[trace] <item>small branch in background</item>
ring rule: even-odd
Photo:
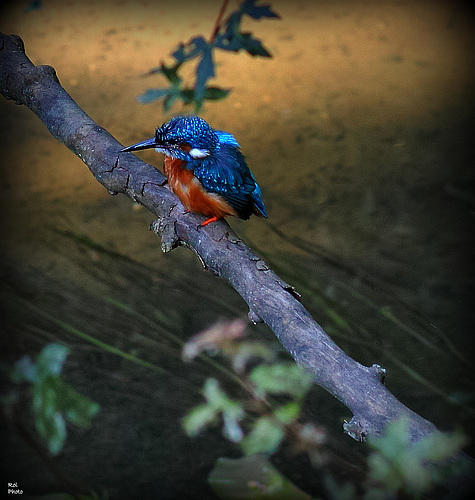
[[[222,19],[229,3],[229,0],[224,0],[222,4],[212,32],[209,40],[211,44],[213,42],[221,27],[221,25]]]
[[[280,19],[279,15],[272,11],[269,5],[257,5],[258,0],[243,0],[235,10],[223,21],[224,15],[229,3],[229,0],[224,0],[219,12],[209,40],[202,35],[196,35],[190,38],[186,43],[180,42],[170,55],[174,59],[169,65],[162,61],[159,66],[148,71],[145,75],[160,74],[169,82],[169,87],[150,88],[137,98],[139,102],[146,104],[153,102],[158,99],[163,99],[163,107],[165,111],[169,111],[175,102],[181,101],[185,106],[193,105],[196,113],[203,105],[204,101],[213,101],[223,99],[229,95],[231,89],[225,89],[218,86],[208,85],[208,81],[216,76],[215,54],[216,50],[237,53],[242,50],[253,56],[272,57],[261,41],[250,32],[241,32],[241,24],[244,17],[249,17],[255,20],[267,18],[272,19]],[[195,81],[192,87],[186,85],[180,73],[184,65],[194,60],[198,61],[195,68]]]

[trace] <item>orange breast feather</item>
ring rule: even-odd
[[[181,160],[171,158],[165,155],[164,166],[164,171],[167,176],[169,185],[172,191],[176,194],[187,210],[205,215],[209,217],[214,217],[223,218],[228,215],[238,216],[237,212],[218,194],[206,192],[200,181],[194,176],[193,172],[185,167],[185,162]]]

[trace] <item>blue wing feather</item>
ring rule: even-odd
[[[234,146],[235,140],[231,134],[223,135],[219,147],[207,158],[203,160],[190,162],[187,167],[193,170],[194,174],[207,191],[221,195],[236,211],[241,218],[248,219],[253,212],[267,218],[264,205],[262,201],[260,189],[245,161],[244,155]]]

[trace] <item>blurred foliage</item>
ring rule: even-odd
[[[414,443],[410,443],[410,433],[407,419],[402,418],[388,424],[385,435],[378,437],[369,437],[369,444],[373,451],[368,459],[369,471],[367,481],[368,488],[365,496],[367,500],[380,500],[403,494],[411,498],[420,499],[440,485],[446,483],[450,478],[469,472],[462,469],[467,466],[466,462],[453,459],[467,442],[465,436],[459,432],[448,433],[436,432]]]
[[[183,350],[183,358],[189,361],[203,351],[214,352],[220,351],[230,358],[234,369],[238,368],[246,394],[241,400],[235,400],[228,396],[216,379],[210,378],[205,381],[203,392],[206,402],[192,409],[183,420],[183,426],[188,436],[196,436],[208,426],[222,420],[224,436],[231,441],[239,444],[245,455],[253,455],[257,453],[272,454],[278,449],[288,430],[295,424],[300,414],[303,399],[312,384],[312,376],[293,361],[280,361],[270,347],[264,350],[261,342],[237,340],[243,335],[245,322],[239,319],[231,322],[221,322],[191,338]],[[270,405],[269,396],[279,396],[283,403]],[[237,362],[232,358],[239,358]]]
[[[278,14],[272,11],[269,5],[257,5],[258,0],[245,0],[221,23],[221,19],[229,1],[224,0],[220,13],[209,41],[202,35],[192,37],[187,43],[180,43],[171,54],[174,61],[167,65],[162,61],[159,66],[150,70],[147,74],[160,74],[168,81],[169,87],[154,88],[148,89],[145,93],[138,97],[139,102],[149,103],[162,98],[164,110],[168,111],[177,100],[181,100],[184,105],[194,105],[195,112],[201,108],[205,100],[219,100],[225,98],[231,90],[215,86],[208,85],[208,81],[216,76],[216,65],[214,59],[215,50],[219,50],[237,53],[243,50],[252,56],[273,57],[258,38],[254,37],[252,33],[242,31],[241,26],[242,20],[247,16],[255,20],[266,18],[279,18]],[[194,60],[198,60],[195,70],[195,81],[193,87],[186,87],[180,72],[185,64]]]
[[[307,489],[319,498],[345,500],[391,498],[442,498],[446,491],[442,484],[460,471],[460,461],[451,460],[463,443],[461,434],[438,434],[410,446],[405,423],[394,423],[385,436],[368,441],[368,446],[359,448],[370,452],[367,469],[358,462],[363,457],[336,449],[329,432],[321,424],[303,421],[301,407],[307,385],[307,374],[284,359],[282,347],[276,342],[265,343],[261,331],[256,341],[243,337],[249,321],[243,318],[219,322],[189,340],[184,347],[179,333],[189,328],[172,306],[177,295],[160,296],[160,310],[157,306],[157,295],[150,294],[148,284],[164,277],[88,241],[80,241],[92,251],[81,255],[84,260],[100,255],[105,270],[113,269],[110,258],[114,258],[122,276],[125,271],[130,280],[113,282],[113,296],[122,286],[124,295],[113,298],[101,292],[94,296],[94,305],[100,313],[96,316],[83,314],[85,302],[66,300],[68,314],[60,316],[56,300],[46,309],[29,302],[24,297],[15,299],[22,318],[34,313],[33,326],[44,321],[62,328],[60,336],[31,326],[22,328],[21,333],[45,339],[63,341],[65,337],[88,342],[96,352],[103,351],[152,371],[152,378],[159,374],[173,379],[173,384],[184,383],[190,392],[197,388],[181,369],[169,372],[167,360],[182,351],[182,359],[211,368],[199,380],[210,377],[204,386],[204,403],[190,412],[184,421],[188,434],[195,436],[209,426],[220,424],[227,439],[235,443],[244,457],[236,460],[220,458],[209,477],[210,486],[223,498],[237,498],[229,492],[239,493],[239,498],[309,498],[270,463],[271,458],[277,465],[283,456],[289,456],[289,463],[302,460],[296,455],[307,454],[315,469],[316,489]],[[386,351],[386,344],[364,336],[363,330],[356,330],[349,314],[344,315],[344,303],[331,287],[326,295],[308,279],[312,273],[307,268],[298,287],[316,300],[324,296],[329,300],[323,304],[342,316],[341,329],[349,327],[348,337],[361,344]],[[208,294],[208,285],[200,287],[190,272],[186,279],[191,280],[193,293],[199,293],[198,303],[207,300],[217,301],[215,309],[230,316],[240,313],[223,295]],[[426,345],[433,341],[440,362],[442,351],[453,352],[444,337],[438,345],[432,337],[415,336],[414,331],[405,327],[404,332],[410,334],[397,348],[412,347],[411,338]],[[36,378],[37,363],[21,361],[18,380],[31,392],[24,380]],[[59,376],[67,353],[62,346],[46,364]],[[332,276],[332,286],[350,287],[355,283],[347,279],[340,282]],[[307,265],[302,259],[297,262],[286,259],[281,262],[293,267]],[[42,280],[36,296],[45,298],[44,285]],[[129,300],[131,284],[135,284],[133,300]],[[377,301],[370,304],[370,311],[376,311]],[[61,245],[62,251],[69,255],[70,250]],[[78,263],[85,270],[85,260]],[[381,293],[381,287],[375,285],[374,289]],[[105,317],[115,320],[109,325]],[[349,464],[341,464],[346,456]],[[85,333],[94,332],[97,338]],[[313,259],[308,265],[315,266]]]
[[[209,477],[211,486],[221,499],[259,499],[311,498],[286,479],[266,458],[275,453],[285,439],[292,453],[307,453],[313,465],[320,469],[325,487],[325,498],[342,500],[377,500],[403,498],[434,498],[434,491],[438,495],[452,479],[470,473],[468,462],[459,455],[466,442],[465,436],[459,432],[447,433],[437,432],[415,442],[411,442],[408,421],[403,418],[388,424],[385,435],[369,438],[370,451],[363,496],[357,492],[361,485],[337,482],[326,467],[327,463],[327,431],[322,427],[310,422],[300,423],[303,399],[313,384],[313,376],[293,362],[280,360],[269,344],[266,354],[262,343],[244,340],[243,320],[228,322],[220,322],[192,338],[184,348],[184,359],[189,360],[203,352],[224,354],[239,374],[247,391],[244,395],[232,398],[220,387],[217,379],[209,378],[205,383],[203,392],[207,402],[192,409],[183,420],[184,429],[189,436],[196,436],[208,426],[223,421],[223,436],[239,445],[245,457],[238,459],[219,458]],[[234,357],[242,358],[237,364]]]
[[[5,366],[1,367],[9,373],[10,379],[17,384],[30,383],[35,428],[40,436],[46,441],[49,452],[53,455],[57,455],[63,448],[67,434],[66,423],[69,422],[83,428],[87,428],[90,424],[92,418],[99,410],[99,406],[74,390],[60,378],[61,372],[69,351],[64,345],[53,343],[44,347],[34,363],[29,356],[24,356],[11,368]],[[15,403],[18,398],[17,393],[12,393],[3,398],[3,403],[8,406]]]
[[[207,402],[193,409],[184,420],[183,425],[186,432],[189,436],[196,436],[204,427],[217,420],[221,414],[224,424],[223,434],[230,440],[234,442],[239,442],[242,438],[243,434],[238,422],[244,417],[244,412],[242,404],[232,401],[220,387],[218,381],[213,378],[209,378],[205,383],[203,392]]]

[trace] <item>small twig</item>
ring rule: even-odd
[[[210,38],[210,43],[212,43],[213,42],[221,27],[221,25],[222,19],[229,3],[229,0],[224,0],[221,7],[217,18],[212,32]]]

